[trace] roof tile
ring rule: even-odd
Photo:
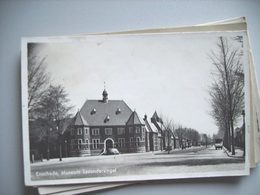
[[[87,100],[82,107],[80,111],[80,112],[82,116],[86,121],[89,126],[124,126],[132,113],[132,111],[128,106],[123,100],[108,100],[108,102],[105,102],[101,100]],[[108,117],[106,116],[109,116],[109,120],[104,120]],[[118,109],[120,109],[120,112],[118,112]],[[95,112],[92,111],[95,109]]]

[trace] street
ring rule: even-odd
[[[169,154],[166,152],[156,151],[158,152],[137,153],[103,156],[94,156],[75,158],[70,158],[64,159],[61,163],[57,159],[50,161],[39,162],[31,165],[32,180],[53,179],[85,178],[111,176],[123,176],[151,174],[187,173],[198,172],[221,171],[244,170],[244,159],[240,157],[229,157],[224,150],[217,150],[213,147],[206,148],[204,147],[192,147],[185,150],[174,150]]]

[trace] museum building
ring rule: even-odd
[[[98,155],[106,152],[108,148],[117,148],[120,153],[143,152],[150,150],[149,141],[149,133],[146,127],[144,120],[139,118],[137,112],[132,110],[123,100],[109,100],[107,91],[104,89],[101,100],[87,100],[82,107],[77,113],[68,129],[69,137],[68,135],[69,152],[69,156],[77,156]]]

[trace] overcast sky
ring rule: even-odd
[[[208,33],[201,34],[197,33],[193,34],[192,33],[180,34],[120,35],[106,36],[89,36],[79,39],[68,40],[64,42],[56,42],[39,44],[34,52],[40,57],[46,57],[46,64],[48,72],[51,73],[52,83],[64,86],[72,103],[75,107],[74,113],[81,108],[84,103],[87,99],[101,99],[105,81],[109,99],[122,99],[129,105],[131,109],[136,110],[141,118],[145,113],[150,117],[156,109],[156,111],[177,123],[187,127],[194,128],[200,132],[209,134],[216,133],[218,129],[213,120],[209,114],[210,109],[208,91],[212,78],[210,72],[214,69],[208,56],[211,50],[216,50],[217,38],[220,34]]]

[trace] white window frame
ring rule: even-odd
[[[91,148],[95,149],[98,149],[99,148],[100,140],[101,139],[92,139],[92,143],[93,147]]]
[[[87,139],[85,139],[85,143],[87,150],[89,147],[89,140]]]
[[[74,150],[78,149],[78,140],[76,139],[71,139],[72,150],[73,149]]]
[[[92,131],[92,135],[99,135],[99,128],[93,128]]]
[[[82,139],[78,139],[77,141],[78,147],[78,149],[81,149],[82,144],[82,142],[83,144]]]
[[[77,135],[82,135],[82,128],[77,128]]]
[[[87,136],[89,133],[89,127],[84,127],[84,132]]]
[[[117,134],[120,135],[124,135],[125,133],[125,128],[124,127],[121,127],[117,128]]]
[[[141,137],[136,137],[136,146],[140,146],[141,139],[139,138]]]
[[[134,138],[135,137],[130,137],[129,142],[130,140],[130,146],[133,146]]]
[[[113,129],[111,128],[105,128],[105,135],[112,135],[113,133]]]
[[[145,133],[145,127],[142,127],[142,133]]]
[[[126,147],[125,146],[125,138],[118,138],[118,144],[120,148]]]
[[[140,127],[135,127],[135,131],[136,133],[140,133]]]
[[[133,134],[134,130],[133,132],[133,127],[129,127],[129,134]]]

